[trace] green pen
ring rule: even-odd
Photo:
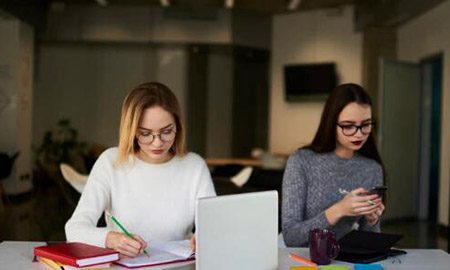
[[[112,214],[106,211],[105,212],[106,216],[110,218],[113,222],[117,224],[122,231],[129,237],[134,240],[137,240],[119,223],[119,222]],[[144,248],[143,252],[149,257],[149,255],[148,253]]]

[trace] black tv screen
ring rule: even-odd
[[[325,100],[331,90],[337,86],[337,80],[335,64],[333,63],[323,63],[319,64],[284,65],[285,94],[287,101],[297,101],[320,100]]]

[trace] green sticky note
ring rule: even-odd
[[[331,265],[329,266],[320,266],[320,269],[323,270],[349,270],[349,267],[347,266],[340,266],[334,265],[336,266]]]
[[[317,266],[290,266],[290,270],[318,270]]]

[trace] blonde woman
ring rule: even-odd
[[[196,154],[185,152],[185,130],[182,114],[176,97],[168,87],[160,83],[152,82],[139,85],[128,93],[123,103],[118,147],[107,149],[96,161],[75,211],[65,226],[67,240],[87,243],[116,250],[123,256],[134,257],[147,248],[147,241],[151,245],[151,239],[166,240],[182,240],[193,230],[195,202],[199,197],[215,196],[215,192],[208,169],[203,159]],[[115,216],[127,230],[133,234],[135,239],[126,236],[111,220],[107,220],[107,228],[97,228],[96,225],[99,218],[105,210]],[[191,239],[191,248],[195,251],[195,235]]]

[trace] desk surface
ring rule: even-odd
[[[446,270],[450,269],[450,255],[443,250],[433,249],[407,249],[408,254],[402,255],[379,262],[378,263],[383,265],[385,270],[401,270],[405,269],[414,270]],[[41,242],[31,242],[5,241],[0,244],[0,259],[1,269],[15,269],[50,270],[39,263],[32,263],[33,253],[33,247],[46,244]],[[278,270],[289,270],[290,266],[301,266],[302,264],[288,257],[291,252],[309,259],[309,253],[307,248],[280,248],[278,256],[279,260]],[[163,269],[186,270],[194,270],[196,265],[192,262],[155,267],[138,268],[143,270],[148,269]],[[352,264],[338,261],[334,261],[331,265],[346,265],[353,269]],[[110,269],[127,269],[115,265]]]

